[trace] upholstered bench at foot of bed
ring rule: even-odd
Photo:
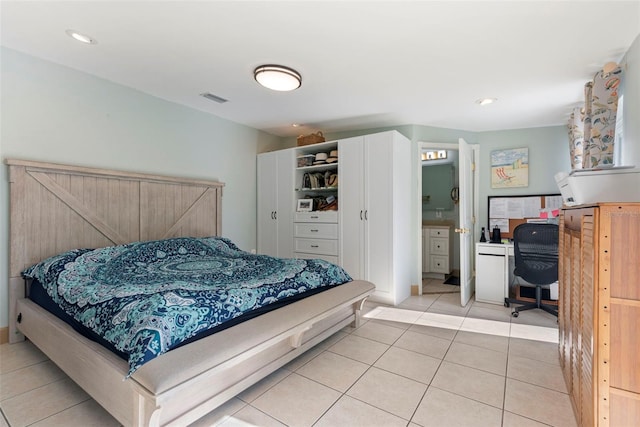
[[[169,352],[144,365],[128,379],[124,381],[128,368],[127,363],[95,343],[79,335],[69,326],[27,299],[18,300],[17,311],[22,316],[17,328],[39,347],[64,371],[119,421],[125,425],[183,425],[194,421],[349,324],[357,322],[363,302],[375,289],[373,284],[363,281],[353,281],[286,306]]]

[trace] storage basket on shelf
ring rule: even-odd
[[[319,132],[308,134],[310,135],[300,135],[297,139],[297,144],[298,146],[302,146],[325,142],[325,136],[324,138],[322,131],[317,131]]]

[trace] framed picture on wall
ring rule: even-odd
[[[491,188],[528,187],[528,148],[517,148],[519,149],[497,150],[491,152]]]
[[[299,199],[297,202],[297,211],[300,212],[311,212],[313,209],[313,199]]]

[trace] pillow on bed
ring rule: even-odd
[[[22,276],[26,279],[37,279],[46,289],[48,284],[54,283],[55,284],[60,273],[64,270],[67,263],[75,261],[80,256],[94,249],[74,249],[51,257],[44,260],[26,269],[22,272]],[[51,295],[52,298],[57,301],[57,293]]]

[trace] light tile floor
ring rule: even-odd
[[[538,310],[523,313],[517,318],[511,318],[509,308],[471,301],[466,307],[459,307],[459,293],[443,293],[411,297],[395,308],[368,303],[363,324],[357,329],[347,327],[195,423],[195,427],[212,426],[425,426],[576,426],[575,420],[558,361],[556,318]],[[0,426],[118,426],[117,422],[31,344],[0,345]]]

